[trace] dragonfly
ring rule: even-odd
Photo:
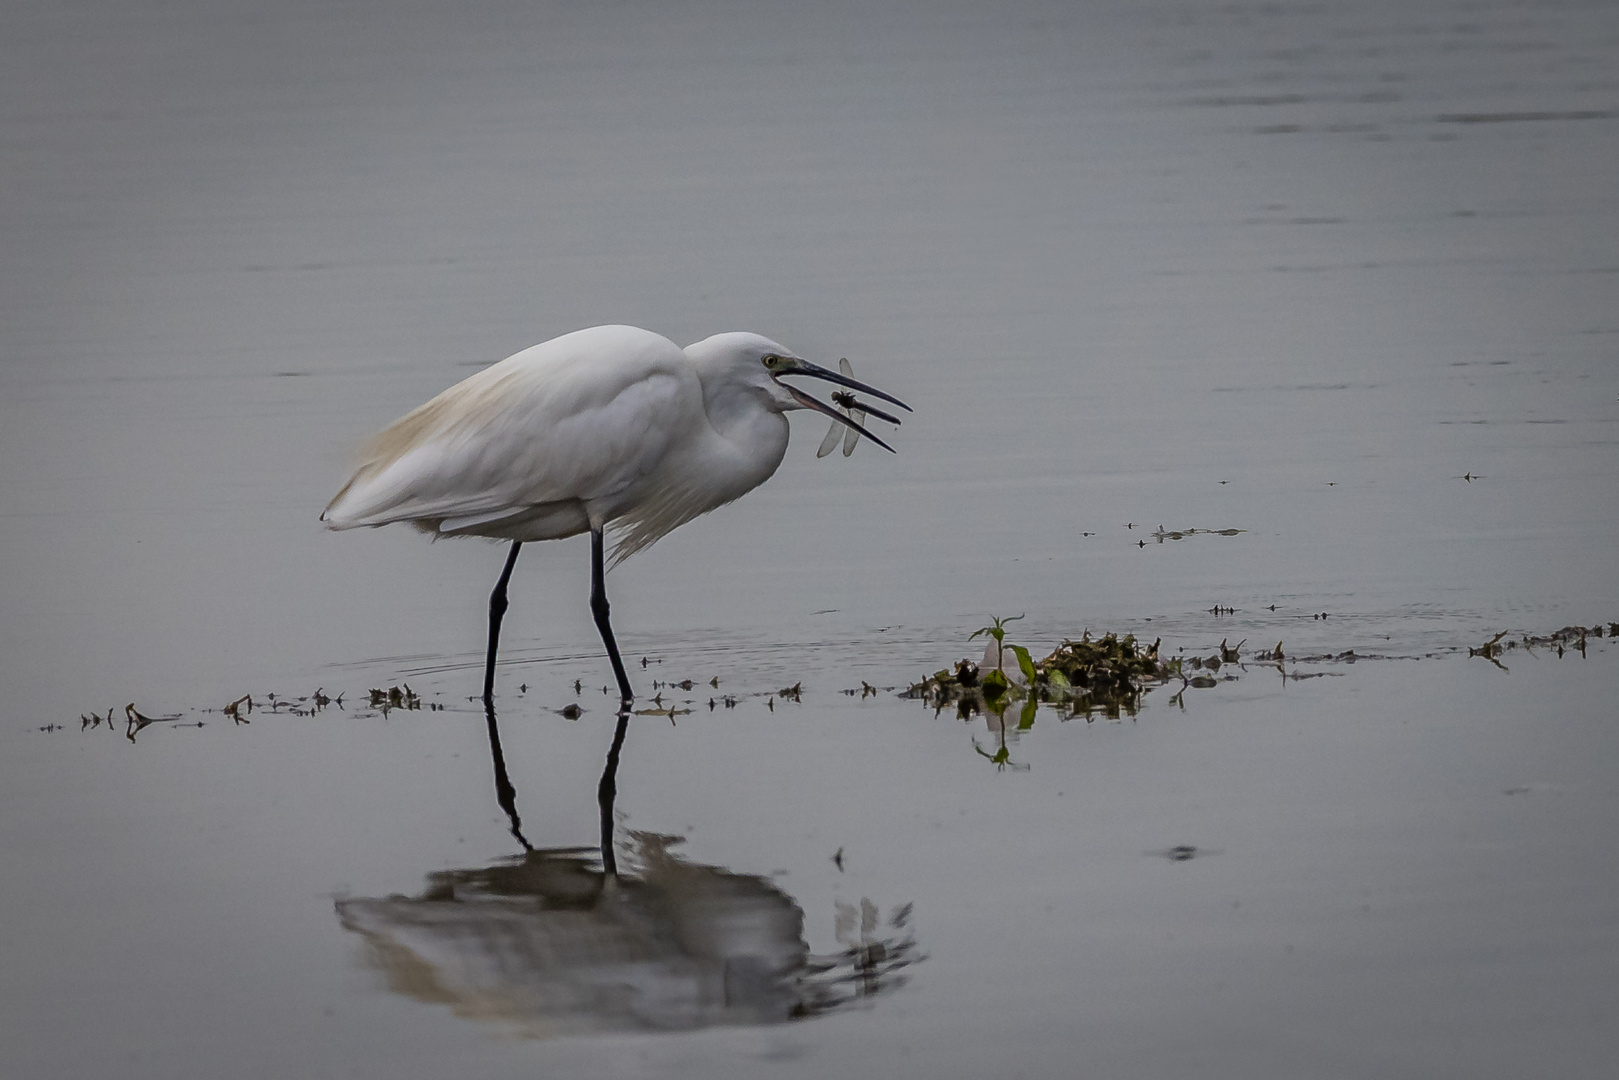
[[[835,419],[815,454],[819,458],[827,456],[838,443],[841,431],[843,442],[843,453],[845,457],[852,455],[860,436],[856,428],[865,423],[868,413],[896,425],[900,423],[899,419],[856,398],[854,394],[840,390],[830,394],[831,400],[842,409],[854,426],[848,426]],[[852,365],[846,357],[839,360],[840,371],[847,378],[852,378]]]

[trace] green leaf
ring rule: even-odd
[[[1013,651],[1016,656],[1019,666],[1028,684],[1031,688],[1035,686],[1037,679],[1037,674],[1033,660],[1029,652],[1024,646],[1014,645],[1006,646]]]
[[[1023,618],[1023,613],[1018,616],[1003,618],[991,615],[993,625],[976,630],[969,637],[969,641],[984,635],[992,636],[998,645],[1004,642],[1005,630],[1005,624]]]
[[[1032,728],[1038,706],[1038,700],[1034,695],[1030,695],[1021,712],[1018,728],[1021,731],[1027,731]]]
[[[993,699],[1002,696],[1007,690],[1010,684],[1005,674],[998,669],[994,669],[982,677],[983,692],[986,698]]]

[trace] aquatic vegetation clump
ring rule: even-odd
[[[1142,696],[1154,686],[1179,677],[1180,660],[1166,662],[1159,657],[1161,639],[1144,646],[1133,635],[1110,633],[1095,638],[1087,630],[1079,640],[1066,639],[1045,658],[1036,661],[1026,648],[1004,642],[1004,620],[997,620],[995,626],[979,632],[995,639],[994,654],[986,655],[985,670],[967,658],[911,686],[903,696],[923,700],[939,711],[953,704],[964,717],[976,712],[1003,712],[1010,701],[1023,700],[1029,709],[1044,702],[1072,716],[1101,712],[1113,718],[1138,712]],[[1009,674],[1007,664],[1015,659]]]
[[[1079,641],[1067,640],[1036,666],[1046,685],[1051,685],[1053,675],[1060,675],[1070,688],[1076,688],[1094,696],[1109,697],[1139,696],[1146,684],[1165,681],[1176,673],[1178,666],[1163,663],[1158,656],[1161,638],[1143,648],[1131,634],[1119,639],[1114,632],[1093,640],[1087,630]]]

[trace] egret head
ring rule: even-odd
[[[727,381],[758,392],[767,408],[780,413],[796,409],[810,409],[830,416],[886,449],[893,450],[887,443],[851,420],[848,415],[780,380],[789,375],[825,380],[876,397],[910,412],[910,407],[884,392],[796,356],[779,344],[755,334],[737,332],[716,335],[688,347],[686,351],[704,371],[723,370]],[[895,424],[900,424],[899,418],[875,408],[865,402],[858,402],[863,411]]]

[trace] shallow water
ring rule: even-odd
[[[1616,822],[1613,646],[1468,657],[1487,638],[1619,620],[1619,254],[1619,20],[1609,4],[1208,5],[1164,4],[546,6],[313,4],[276,10],[81,3],[0,13],[0,211],[9,257],[0,261],[0,851],[5,857],[0,1072],[26,1076],[647,1074],[1154,1075],[1597,1075],[1617,1047],[1609,840]],[[360,438],[480,365],[554,334],[605,320],[638,323],[682,341],[747,327],[893,391],[917,408],[886,453],[813,458],[825,424],[805,416],[777,478],[613,571],[608,588],[637,689],[693,678],[692,713],[631,721],[615,804],[629,888],[559,929],[520,921],[522,948],[387,950],[342,912],[510,879],[522,849],[498,800],[478,688],[485,604],[502,550],[387,531],[331,536],[315,520]],[[596,786],[614,729],[587,593],[584,543],[525,547],[506,627],[498,729],[525,836],[569,888],[602,880],[584,848],[600,838]],[[1137,719],[1058,722],[1004,733],[882,693],[964,656],[992,612],[1037,653],[1086,628],[1128,630],[1192,657],[1227,642],[1358,660],[1256,666],[1175,706],[1157,689]],[[739,960],[667,930],[716,925],[715,889],[770,931]],[[628,968],[555,961],[606,924],[642,943]],[[846,979],[875,940],[904,962],[879,979]],[[366,691],[409,682],[425,708],[372,710]],[[344,698],[315,715],[263,707],[319,688]],[[829,963],[791,988],[758,963]],[[624,1005],[623,985],[660,986],[657,1010]],[[126,740],[125,702],[163,720]],[[217,711],[247,693],[257,707],[241,726]]]

